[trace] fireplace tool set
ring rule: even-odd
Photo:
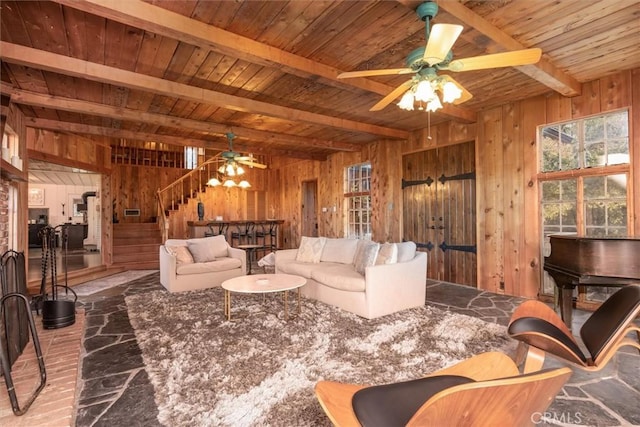
[[[46,384],[46,372],[40,344],[27,295],[25,262],[24,253],[10,250],[0,256],[0,280],[2,287],[2,296],[0,303],[1,328],[0,333],[0,359],[2,372],[14,415],[24,415]],[[40,383],[21,409],[11,374],[12,365],[23,351],[29,340],[29,335],[30,331],[39,368]]]
[[[42,271],[42,277],[40,293],[36,298],[36,312],[41,306],[42,310],[43,329],[55,329],[69,326],[75,323],[75,304],[77,300],[77,295],[68,285],[68,268],[67,263],[68,241],[68,229],[66,225],[61,225],[56,227],[47,226],[40,231],[42,238],[42,257],[41,261]],[[61,239],[64,280],[64,285],[58,284],[56,251],[59,233]],[[51,282],[51,291],[50,295],[46,293],[48,272],[50,272]],[[62,295],[59,291],[60,287],[65,290]],[[69,293],[73,294],[73,299],[68,299]]]

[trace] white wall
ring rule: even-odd
[[[88,186],[55,185],[51,184],[30,184],[28,189],[37,188],[44,189],[44,206],[34,206],[30,204],[29,208],[49,208],[49,224],[53,226],[69,222],[76,223],[83,223],[84,219],[83,216],[73,216],[73,199],[80,199],[83,193],[93,191],[97,192],[99,188]]]

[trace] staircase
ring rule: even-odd
[[[159,247],[162,243],[162,238],[158,223],[118,223],[113,225],[113,267],[122,267],[129,270],[159,269]]]

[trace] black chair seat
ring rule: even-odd
[[[418,409],[432,396],[441,391],[457,385],[473,382],[470,378],[452,375],[442,375],[417,379],[404,382],[367,387],[355,393],[352,400],[353,409],[360,423],[365,427],[382,427],[405,426]]]

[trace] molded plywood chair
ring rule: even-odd
[[[587,320],[580,329],[580,336],[589,354],[585,355],[567,326],[553,310],[542,302],[533,300],[524,302],[513,313],[508,329],[509,336],[520,341],[518,350],[519,358],[526,357],[523,372],[531,372],[539,370],[542,366],[547,352],[581,369],[589,371],[597,371],[603,368],[622,346],[632,346],[640,350],[640,327],[633,323],[640,313],[640,285],[628,285],[621,288],[603,303]],[[632,333],[635,337],[627,337]]]
[[[567,367],[520,375],[517,366],[507,355],[496,352],[489,352],[471,358],[451,367],[416,380],[377,386],[366,386],[325,381],[318,382],[315,388],[316,395],[324,411],[336,426],[448,426],[531,425],[535,420],[535,414],[544,412],[571,375],[571,370]]]

